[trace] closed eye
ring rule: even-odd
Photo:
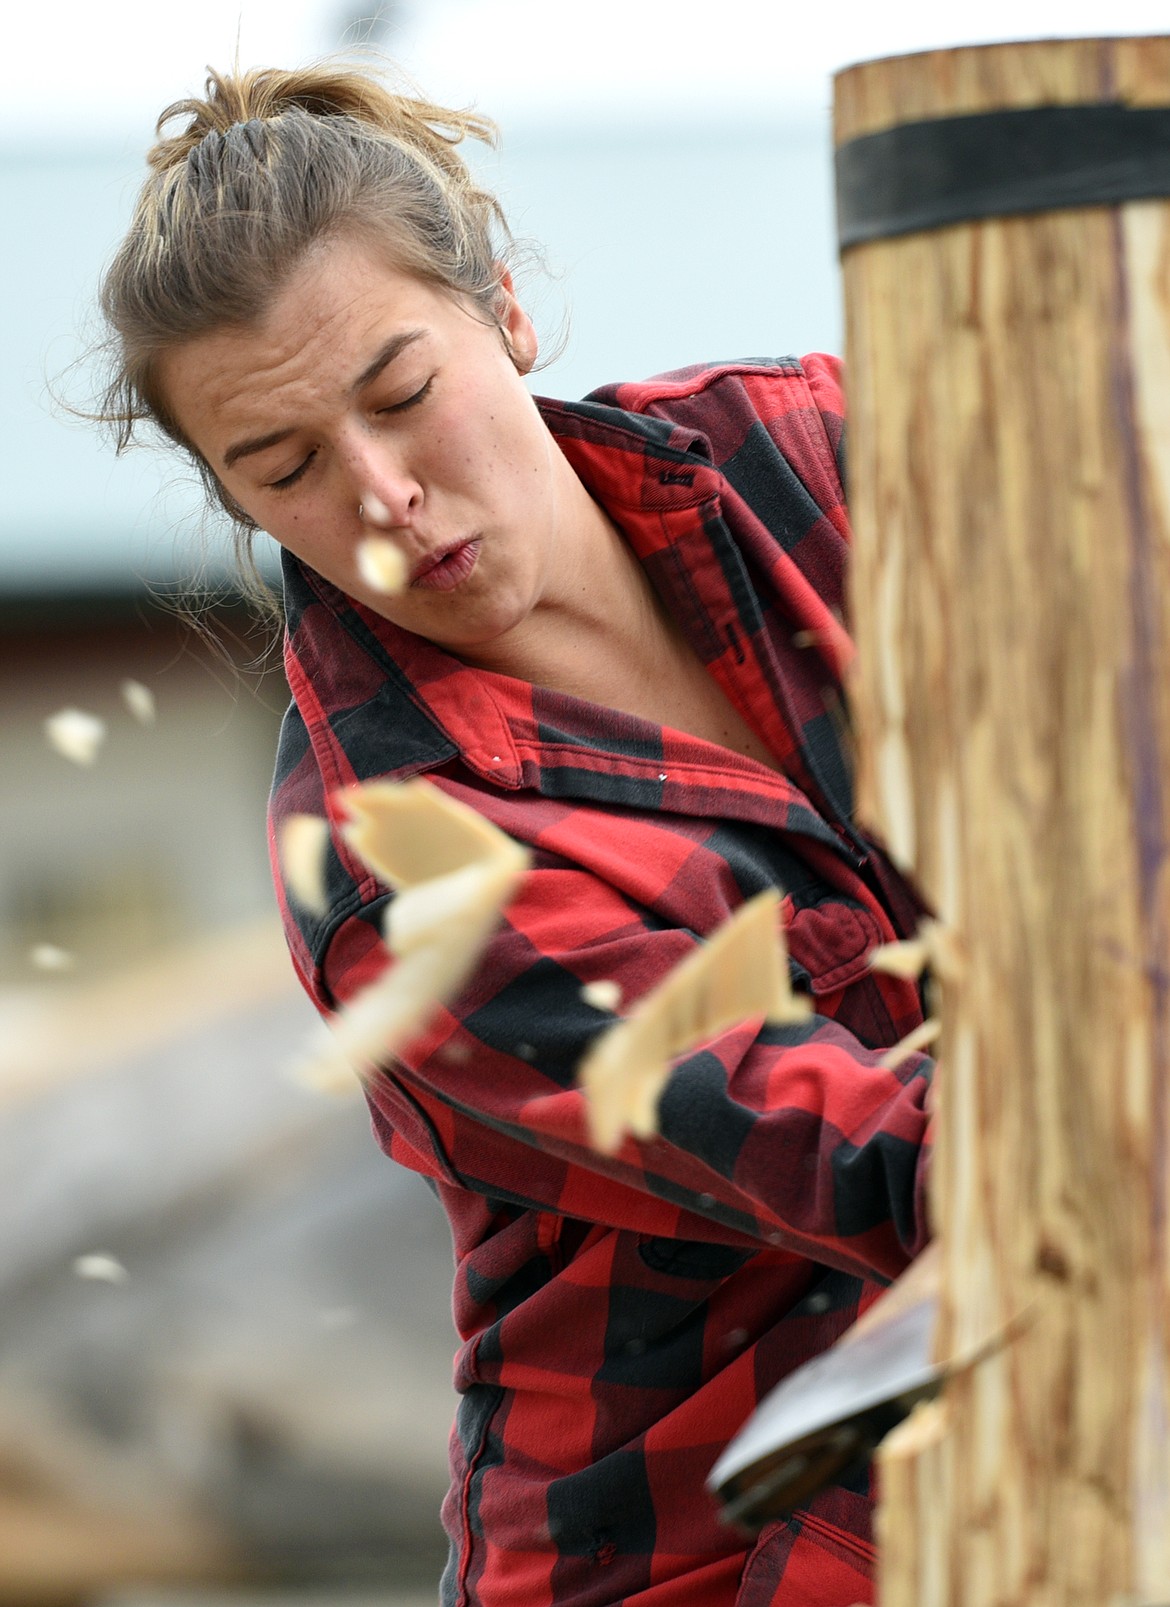
[[[269,489],[281,490],[289,487],[296,483],[306,471],[316,455],[315,451],[311,452],[292,472],[278,480],[269,484]]]
[[[421,403],[431,390],[434,376],[432,375],[425,382],[420,389],[404,400],[378,410],[382,414],[395,414],[403,412]]]
[[[434,377],[432,374],[416,392],[399,402],[378,410],[382,414],[399,414],[416,406],[424,401],[432,387]],[[315,451],[310,453],[293,471],[274,482],[269,483],[269,489],[284,490],[295,484],[306,472],[316,455]]]

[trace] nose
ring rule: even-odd
[[[391,525],[400,523],[392,516],[391,511],[380,498],[374,496],[374,492],[366,492],[365,498],[357,504],[357,516],[363,524],[372,524],[381,525],[382,529],[391,529]]]
[[[423,491],[417,482],[407,475],[390,471],[383,466],[373,471],[368,465],[365,472],[356,477],[358,514],[362,523],[382,529],[395,531],[408,528],[416,519],[423,503]]]

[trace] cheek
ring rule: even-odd
[[[334,533],[336,517],[331,521],[323,509],[316,517],[311,509],[300,508],[295,511],[270,510],[268,522],[262,526],[277,543],[326,578],[346,589],[352,584],[353,578],[343,542]]]

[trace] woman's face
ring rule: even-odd
[[[571,470],[553,441],[520,377],[536,357],[536,333],[503,279],[499,327],[487,324],[444,290],[387,265],[370,245],[337,239],[311,253],[274,301],[262,323],[198,337],[163,355],[160,378],[177,422],[237,503],[272,537],[331,582],[387,619],[457,652],[496,645],[540,604],[556,571],[559,489]],[[392,596],[372,589],[359,575],[355,555],[363,538],[377,534],[390,538],[404,554],[410,578],[404,591]]]

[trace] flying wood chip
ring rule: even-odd
[[[123,701],[130,713],[140,724],[149,725],[154,723],[156,716],[156,704],[154,695],[150,688],[135,679],[127,678],[122,681],[120,690]]]
[[[912,1055],[925,1049],[939,1038],[941,1031],[941,1023],[937,1018],[929,1017],[888,1050],[878,1063],[883,1069],[894,1070]]]
[[[927,920],[921,927],[921,935],[927,946],[930,965],[941,980],[948,983],[960,983],[965,975],[966,964],[963,946],[953,928],[938,920]]]
[[[929,919],[922,922],[914,939],[893,942],[875,948],[869,955],[869,968],[905,979],[919,977],[929,965],[941,979],[950,982],[961,980],[964,968],[961,946],[953,930],[938,920]]]
[[[873,970],[908,980],[920,976],[929,962],[929,950],[925,941],[920,938],[888,943],[875,948],[868,957],[869,966]]]
[[[64,708],[45,720],[44,727],[47,740],[56,751],[76,764],[89,766],[93,764],[106,733],[105,723],[95,715],[73,708]]]
[[[373,873],[396,890],[384,938],[396,961],[332,1020],[327,1040],[299,1071],[301,1078],[329,1085],[344,1066],[364,1073],[384,1060],[423,1026],[434,1009],[454,996],[470,976],[501,914],[528,866],[530,856],[501,831],[424,780],[401,783],[374,782],[340,795],[349,821],[342,829],[348,843]]]
[[[813,1013],[810,1001],[791,992],[777,891],[768,889],[743,905],[732,917],[640,1001],[629,1016],[598,1037],[580,1066],[579,1078],[587,1103],[592,1141],[605,1154],[616,1151],[626,1131],[647,1139],[657,1131],[657,1105],[670,1075],[670,1062],[698,1043],[750,1017],[760,1015],[773,1022],[804,1021]]]
[[[360,542],[356,554],[358,571],[361,577],[371,588],[386,594],[397,594],[405,588],[408,577],[408,568],[405,556],[397,545],[385,538],[371,537]]]
[[[297,903],[314,915],[324,916],[327,904],[324,875],[325,856],[329,835],[329,824],[323,817],[304,814],[292,814],[281,823],[278,842],[280,862],[288,887]]]
[[[337,794],[348,820],[342,829],[347,842],[374,873],[394,889],[412,886],[498,856],[513,860],[524,851],[472,809],[453,800],[432,784],[422,780],[399,783],[375,781]]]
[[[75,956],[69,951],[54,944],[42,943],[34,946],[29,953],[30,963],[39,970],[50,972],[64,972],[72,969],[75,963]]]
[[[612,1013],[619,1009],[622,997],[622,990],[619,983],[611,979],[601,979],[581,985],[580,993],[582,1000],[597,1009]]]
[[[77,1256],[73,1263],[74,1273],[82,1279],[117,1284],[126,1282],[129,1276],[127,1269],[116,1257],[104,1252],[95,1252]]]

